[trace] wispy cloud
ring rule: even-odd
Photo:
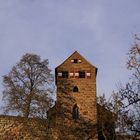
[[[36,53],[40,55],[44,58],[48,58],[50,61],[50,65],[52,69],[53,69],[68,57],[73,51],[77,50],[88,59],[88,60],[99,68],[97,83],[98,90],[98,94],[103,92],[110,93],[115,88],[115,84],[119,81],[126,81],[128,76],[125,67],[126,54],[133,40],[132,35],[134,32],[139,34],[140,30],[140,14],[139,16],[140,11],[139,6],[140,2],[139,0],[135,0],[135,2],[131,0],[120,0],[114,1],[110,0],[106,1],[98,0],[76,0],[78,1],[73,0],[69,1],[61,0],[57,1],[41,0],[42,1],[34,0],[26,0],[22,1],[16,0],[1,0],[0,3],[0,76],[4,75],[10,70],[11,66],[15,64],[19,60],[21,56],[27,52],[31,52]],[[1,83],[3,78],[0,78]],[[0,84],[0,90],[2,87]]]

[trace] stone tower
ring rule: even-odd
[[[56,82],[57,88],[57,92],[56,113],[56,125],[59,135],[57,139],[68,140],[96,140],[97,138],[97,118],[96,97],[96,82],[97,68],[91,64],[82,56],[76,51],[70,56],[64,62],[55,69]]]

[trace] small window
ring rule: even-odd
[[[79,59],[72,59],[71,62],[74,63],[80,63],[83,62]]]
[[[72,72],[69,73],[70,76],[74,76],[74,73]]]
[[[85,78],[85,71],[79,71],[79,78]]]
[[[62,71],[62,78],[68,78],[68,71]]]
[[[72,112],[72,118],[75,120],[79,119],[79,108],[76,103],[73,107]]]
[[[58,77],[62,77],[62,72],[58,72]]]
[[[74,78],[74,71],[70,72],[69,71],[69,76],[70,78]]]
[[[88,73],[86,74],[88,78],[89,77],[91,76],[91,73]]]
[[[86,76],[89,80],[91,77],[91,72],[87,72],[86,75]]]
[[[79,63],[83,62],[79,59],[78,62]]]
[[[73,92],[79,92],[79,90],[77,86],[76,85],[73,89]]]
[[[79,73],[77,72],[75,72],[75,77],[78,77],[79,75]]]
[[[73,63],[78,63],[78,60],[76,59],[74,59]]]

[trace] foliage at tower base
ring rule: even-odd
[[[114,103],[114,98],[113,96],[112,100],[108,101],[106,99],[104,93],[103,95],[98,97],[97,100],[97,108],[98,124],[98,139],[101,140],[115,140],[116,138],[115,127],[116,129],[117,116],[116,112],[114,108],[115,104],[114,106],[115,101]]]
[[[26,53],[16,65],[12,67],[11,71],[6,75],[3,76],[3,82],[4,88],[3,95],[3,99],[5,102],[4,113],[14,112],[15,113],[19,115],[27,118],[29,117],[33,117],[46,118],[47,114],[46,114],[48,109],[49,109],[53,101],[52,96],[53,98],[55,88],[54,87],[54,77],[51,73],[51,71],[48,67],[49,63],[47,59],[45,60],[41,60],[40,56],[34,54],[30,54]]]

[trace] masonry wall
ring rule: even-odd
[[[72,56],[69,57],[66,61],[56,68],[56,73],[57,93],[57,99],[56,108],[57,112],[56,115],[56,125],[59,130],[60,130],[60,134],[59,139],[64,139],[73,140],[71,139],[78,140],[86,140],[88,139],[93,140],[97,139],[97,117],[96,96],[96,73],[97,69],[84,59],[79,53],[75,52]],[[62,71],[66,71],[71,72],[77,73],[75,72],[81,71],[90,72],[91,76],[87,78],[70,77],[70,74],[68,78],[62,78],[57,75],[57,74]],[[79,108],[79,119],[75,121],[75,120],[72,119],[72,109],[75,103],[76,104],[77,104]],[[79,88],[79,91],[75,93],[72,90],[75,85]],[[77,59],[82,61],[79,63],[73,63],[70,61],[74,59]]]
[[[0,140],[47,140],[45,139],[49,140],[48,130],[47,125],[45,120],[35,119],[28,119],[20,117],[8,116],[0,116]]]
[[[70,87],[69,91],[67,91],[67,96],[69,96],[75,100],[73,103],[74,105],[74,102],[78,104],[80,113],[82,117],[88,120],[88,121],[92,121],[93,123],[97,123],[97,116],[96,97],[96,68],[94,67],[82,57],[76,52],[61,65],[57,68],[57,72],[66,71],[70,72],[83,71],[92,73],[90,78],[71,78],[69,77],[68,79],[62,78],[57,77],[57,87],[64,86],[66,83],[66,89],[68,85]],[[64,105],[64,100],[62,91],[58,89],[57,94],[57,102],[62,102]],[[73,87],[76,86],[79,88],[79,92],[77,93],[73,93],[72,91],[72,87]],[[81,60],[81,63],[72,63],[71,60],[76,59]],[[71,106],[71,110],[72,108],[74,106]],[[65,99],[68,101],[68,98]]]

